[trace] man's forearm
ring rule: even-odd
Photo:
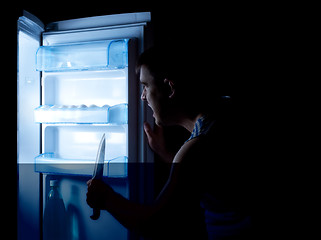
[[[105,209],[119,221],[123,225],[127,228],[134,230],[142,231],[143,226],[145,225],[156,211],[156,207],[153,205],[147,206],[149,205],[142,205],[131,201],[125,198],[112,190],[108,194],[105,205]]]

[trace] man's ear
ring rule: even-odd
[[[175,85],[172,81],[167,79],[166,77],[164,80],[164,84],[168,87],[169,91],[169,95],[168,96],[169,98],[173,98],[175,95]]]

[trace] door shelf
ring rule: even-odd
[[[34,121],[37,123],[61,124],[62,123],[87,124],[115,124],[119,125],[124,124],[128,124],[128,104],[125,103],[112,106],[105,105],[101,107],[94,105],[89,106],[83,105],[42,105],[38,107],[34,110]]]
[[[40,46],[36,55],[36,68],[38,71],[55,72],[67,71],[84,70],[111,69],[120,69],[128,66],[128,43],[129,39],[120,39],[116,40],[98,41],[73,44],[67,44],[52,46]]]
[[[69,159],[61,158],[53,153],[44,153],[35,157],[35,171],[38,172],[50,174],[76,175],[88,176],[92,176],[95,166],[95,159],[89,159],[86,160],[82,159]],[[104,161],[104,167],[103,176],[113,178],[126,178],[128,174],[127,168],[128,162],[127,156],[123,156],[112,159]]]

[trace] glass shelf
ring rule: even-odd
[[[43,153],[36,157],[35,158],[35,171],[38,172],[50,174],[76,175],[92,176],[95,166],[95,160],[93,159],[83,160],[85,159],[69,159],[61,158],[54,153]],[[128,163],[128,159],[126,156],[122,156],[113,159],[104,161],[104,170],[103,175],[104,177],[119,178],[123,178],[127,177],[128,173],[127,168]]]
[[[34,121],[37,123],[48,123],[59,124],[63,123],[86,124],[115,124],[119,125],[128,123],[128,105],[124,103],[113,106],[103,105],[105,106],[100,107],[93,105],[88,106],[84,105],[42,105],[38,107],[34,110]]]
[[[46,71],[50,72],[63,71],[86,70],[109,69],[118,69],[128,67],[128,43],[129,39],[121,39],[117,40],[98,41],[81,43],[64,45],[48,46],[40,46],[36,55],[36,69],[39,71]]]

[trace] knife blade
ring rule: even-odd
[[[95,165],[92,179],[102,179],[103,177],[104,162],[105,154],[105,134],[103,134],[103,135],[100,142],[96,158],[96,162]],[[93,211],[93,215],[89,217],[92,218],[90,219],[97,220],[100,216],[100,210],[94,208]]]

